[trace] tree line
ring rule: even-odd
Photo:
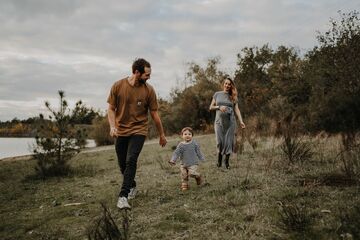
[[[260,47],[245,47],[237,55],[237,67],[234,75],[219,70],[220,58],[216,57],[208,60],[204,67],[196,63],[189,63],[187,75],[182,85],[187,87],[178,87],[172,90],[169,100],[160,99],[160,112],[165,129],[168,134],[177,133],[183,126],[190,126],[199,131],[211,131],[213,126],[214,113],[207,111],[213,95],[216,91],[222,90],[221,84],[226,75],[233,78],[239,93],[239,105],[245,121],[253,123],[255,129],[262,130],[269,128],[271,124],[280,125],[289,125],[304,133],[317,133],[323,131],[330,133],[341,133],[345,142],[353,142],[359,129],[360,123],[360,35],[359,12],[353,11],[349,13],[339,13],[340,20],[330,20],[331,28],[324,33],[318,33],[317,37],[318,45],[304,54],[300,53],[296,48],[283,46],[273,49],[267,44]]]
[[[17,118],[10,120],[2,122],[0,120],[0,137],[35,137],[37,130],[38,126],[44,121],[40,116],[30,117],[21,121]],[[95,119],[102,116],[99,110],[95,110],[93,107],[89,107],[84,104],[80,99],[76,103],[74,108],[68,114],[69,124],[80,125],[91,125]],[[49,118],[48,121],[52,121]]]

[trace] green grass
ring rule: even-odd
[[[231,170],[217,169],[216,161],[215,137],[211,135],[196,136],[206,158],[200,169],[205,181],[203,186],[197,187],[194,178],[190,183],[190,189],[186,192],[180,191],[180,177],[179,166],[172,167],[167,162],[172,153],[172,148],[180,139],[171,140],[164,149],[154,142],[145,145],[139,159],[138,169],[136,178],[139,192],[136,198],[130,202],[132,209],[128,214],[130,221],[130,239],[317,239],[340,239],[346,234],[359,235],[357,226],[360,212],[352,207],[360,205],[360,190],[358,182],[350,181],[343,181],[340,162],[335,159],[339,149],[339,142],[337,138],[314,140],[313,148],[316,154],[311,159],[300,165],[289,165],[282,157],[278,140],[259,139],[258,147],[255,152],[247,142],[243,154],[231,156]],[[101,203],[106,204],[120,229],[123,219],[123,212],[116,208],[117,195],[122,181],[114,150],[105,150],[100,152],[80,153],[71,162],[73,172],[70,177],[49,179],[45,181],[34,178],[35,160],[0,162],[0,198],[1,208],[0,239],[86,239],[87,230],[101,213]],[[299,226],[287,226],[293,222],[285,217],[290,214]],[[81,203],[75,206],[65,206],[72,203]]]

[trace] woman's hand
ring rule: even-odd
[[[244,129],[245,129],[246,126],[245,126],[244,122],[241,121],[240,124],[241,128]]]
[[[225,106],[221,106],[220,105],[219,110],[224,113],[225,111],[226,113],[227,107]]]

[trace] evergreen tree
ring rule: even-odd
[[[35,159],[37,160],[36,172],[43,178],[68,174],[70,170],[69,161],[81,148],[85,146],[86,140],[85,138],[86,134],[83,129],[75,130],[74,126],[70,122],[70,118],[68,105],[64,97],[64,91],[59,91],[60,102],[58,110],[53,109],[48,101],[44,102],[48,111],[50,111],[49,119],[45,119],[41,113],[40,116],[41,122],[38,127],[37,136],[35,137],[36,143],[33,150]]]

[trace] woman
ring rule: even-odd
[[[225,167],[229,170],[229,162],[230,154],[233,152],[236,139],[235,138],[236,129],[237,127],[236,122],[236,118],[238,119],[240,124],[241,128],[246,128],[244,123],[238,106],[237,99],[237,91],[234,83],[232,79],[228,77],[225,80],[223,84],[223,91],[219,91],[214,94],[212,101],[210,105],[210,110],[216,110],[215,124],[214,125],[215,130],[218,153],[218,162],[217,166],[220,167],[222,166],[222,159],[225,154]]]

